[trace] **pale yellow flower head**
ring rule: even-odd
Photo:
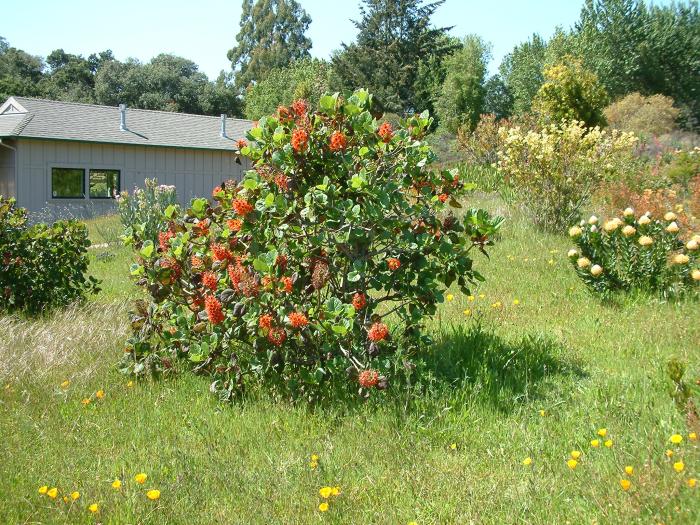
[[[674,213],[670,211],[664,215],[664,220],[669,221],[674,221],[677,219],[677,215]]]
[[[674,221],[675,222],[671,222],[666,228],[666,231],[670,233],[676,233],[679,231],[679,227],[677,223]]]
[[[578,226],[574,226],[569,229],[569,236],[573,238],[580,236],[582,233],[582,229]]]
[[[700,269],[693,269],[691,273],[692,279],[696,281],[700,281]]]
[[[700,245],[696,240],[692,239],[686,243],[686,247],[689,251],[693,251],[697,250]]]
[[[590,230],[593,234],[594,233],[598,231],[598,229],[596,225],[592,225],[590,228]]]
[[[591,273],[595,278],[603,273],[603,268],[599,265],[596,264],[591,267]]]
[[[594,225],[597,224],[599,219],[594,215],[592,215],[588,220],[588,224],[590,225]]]
[[[616,230],[619,226],[619,224],[618,219],[613,219],[606,222],[605,222],[604,226],[604,230],[609,233],[610,233]]]
[[[148,476],[144,473],[139,473],[135,475],[134,479],[137,483],[142,484],[146,481]]]
[[[677,461],[679,462],[675,462],[673,465],[674,470],[679,473],[683,471],[685,467],[683,462],[681,461]]]
[[[629,237],[633,236],[636,232],[636,230],[633,226],[629,225],[627,225],[623,227],[622,232],[625,237]]]
[[[647,236],[641,236],[638,241],[638,243],[642,246],[647,247],[652,245],[653,244],[653,240],[651,237]]]
[[[640,225],[647,225],[651,223],[651,220],[649,216],[649,215],[644,214],[646,215],[641,216],[638,221]]]
[[[568,251],[567,256],[570,258],[577,257],[579,252],[575,249],[573,248]]]
[[[634,216],[634,210],[630,207],[629,207],[624,210],[623,215],[626,217],[630,217]]]
[[[92,503],[88,508],[89,511],[94,514],[95,513],[99,512],[99,507],[97,503]]]
[[[587,258],[586,257],[582,257],[577,260],[577,266],[582,269],[589,267],[591,265],[591,261]]]
[[[683,265],[688,263],[689,261],[689,257],[685,254],[676,254],[673,259],[674,264]]]
[[[625,469],[624,469],[627,475],[632,475],[634,471],[634,468],[631,466],[626,466]]]

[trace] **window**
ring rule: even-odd
[[[78,168],[52,168],[51,173],[51,183],[52,197],[57,199],[68,198],[77,198],[81,199],[85,198],[85,170]]]
[[[120,189],[120,170],[115,170],[90,169],[89,174],[89,197],[92,199],[111,199],[116,197]]]

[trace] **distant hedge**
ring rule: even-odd
[[[0,196],[0,299],[0,311],[19,311],[35,314],[51,308],[65,305],[82,298],[87,294],[99,291],[98,282],[94,277],[86,277],[88,266],[87,248],[90,244],[86,226],[76,221],[59,221],[51,225],[44,224],[28,225],[26,210],[16,206],[15,199],[8,199]]]

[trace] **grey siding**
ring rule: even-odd
[[[7,197],[12,197],[16,196],[15,191],[15,151],[7,147],[0,146],[0,195]],[[14,148],[15,142],[4,138],[3,143]]]
[[[240,180],[247,165],[245,159],[243,165],[236,164],[233,151],[187,149],[147,146],[92,143],[20,138],[17,143],[18,181],[17,195],[18,203],[32,212],[46,211],[53,216],[105,213],[113,209],[115,201],[100,199],[53,199],[51,192],[51,167],[83,168],[87,171],[91,168],[120,169],[120,190],[132,191],[134,187],[142,186],[145,178],[157,178],[159,183],[176,186],[178,196],[182,205],[187,204],[191,198],[198,196],[210,196],[213,187],[228,179]]]

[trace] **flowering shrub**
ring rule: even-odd
[[[121,222],[127,230],[127,238],[130,234],[130,229],[139,229],[141,238],[149,239],[154,242],[158,242],[158,233],[164,230],[167,223],[163,221],[164,212],[170,206],[176,205],[177,201],[175,186],[158,184],[157,179],[145,179],[143,188],[135,188],[132,194],[122,191],[117,200]]]
[[[680,113],[678,109],[674,107],[674,99],[659,94],[646,97],[636,91],[611,104],[603,112],[610,127],[624,131],[631,131],[638,135],[659,135],[673,131]]]
[[[508,183],[512,185],[518,197],[530,211],[536,224],[549,231],[560,231],[579,218],[580,209],[589,199],[592,193],[605,178],[614,179],[624,172],[632,154],[632,148],[637,140],[632,134],[615,131],[609,133],[597,127],[588,129],[583,122],[571,121],[551,125],[540,130],[525,132],[518,127],[499,129],[504,144],[499,153],[498,165]]]
[[[577,246],[569,251],[568,256],[578,275],[591,290],[604,295],[617,290],[639,290],[645,292],[656,292],[668,297],[681,295],[687,291],[693,291],[697,294],[700,289],[700,235],[692,235],[682,231],[677,222],[676,213],[669,211],[661,218],[656,218],[647,213],[636,218],[634,210],[627,208],[621,216],[610,219],[601,224],[595,216],[569,229],[569,235]]]
[[[88,267],[87,247],[90,243],[85,225],[74,221],[59,221],[51,225],[42,224],[27,226],[27,213],[25,209],[16,207],[14,199],[6,199],[0,196],[0,298],[0,310],[19,311],[35,314],[53,307],[62,306],[98,291],[97,282],[93,277],[84,277]]]
[[[481,277],[473,267],[472,251],[485,251],[501,222],[480,209],[453,213],[466,189],[454,171],[437,173],[426,169],[435,156],[423,140],[432,122],[427,113],[407,119],[398,130],[386,122],[380,126],[372,114],[372,96],[361,89],[346,100],[337,95],[320,98],[320,111],[311,114],[303,101],[279,109],[276,116],[265,117],[248,134],[249,144],[242,144],[240,153],[250,158],[253,167],[239,184],[231,181],[213,192],[213,202],[196,198],[184,214],[173,208],[167,210],[166,240],[158,245],[134,230],[132,240],[139,257],[131,272],[152,296],[151,304],[141,304],[133,319],[134,334],[128,343],[124,369],[137,373],[170,369],[179,357],[213,378],[211,389],[226,400],[263,381],[280,395],[309,400],[359,391],[363,396],[388,386],[390,379],[413,369],[409,359],[430,341],[422,329],[443,299],[444,290],[455,281],[464,290]]]

